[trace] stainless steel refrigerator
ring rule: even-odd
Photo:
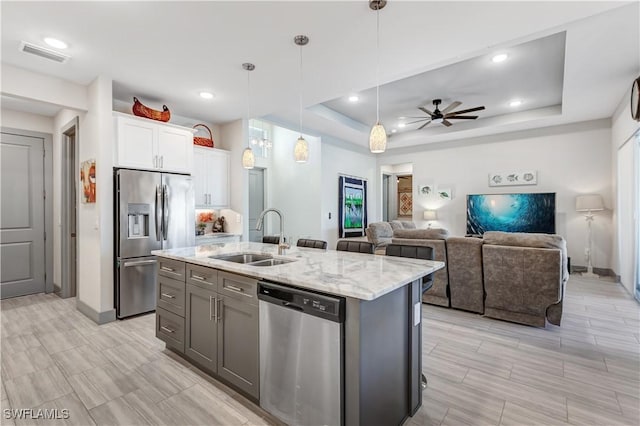
[[[115,301],[117,318],[122,318],[155,310],[157,260],[150,252],[154,250],[193,246],[195,238],[194,197],[192,177],[183,175],[123,169],[116,169],[114,187],[115,193],[115,254],[116,258],[115,281]]]

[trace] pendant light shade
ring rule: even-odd
[[[370,134],[369,142],[370,152],[375,153],[381,153],[386,150],[387,140],[387,135],[383,125],[378,122],[377,124],[372,127]]]
[[[294,158],[297,163],[307,163],[309,156],[309,151],[308,142],[302,137],[302,47],[309,43],[309,38],[304,35],[298,35],[294,37],[294,43],[300,47],[300,56],[299,79],[299,129],[300,135],[294,147]]]
[[[294,148],[294,153],[295,161],[299,163],[303,163],[308,161],[309,153],[308,144],[306,140],[301,136],[300,136],[297,141]]]
[[[242,154],[242,164],[243,168],[248,169],[253,169],[255,165],[255,157],[253,152],[251,148],[247,147],[248,148],[245,148]]]
[[[249,146],[245,148],[242,154],[242,164],[243,168],[248,169],[253,169],[255,165],[255,156],[252,150],[250,142],[249,141]],[[247,71],[247,127],[249,124],[249,116],[250,96],[250,72],[255,69],[255,65],[250,63],[243,63],[242,65],[243,69]],[[249,140],[249,132],[247,128],[247,136]]]
[[[381,153],[386,150],[387,140],[387,136],[386,131],[380,122],[379,113],[379,13],[380,9],[384,8],[386,4],[386,0],[370,0],[369,5],[372,10],[376,11],[376,123],[372,128],[370,134],[369,141],[370,153]]]

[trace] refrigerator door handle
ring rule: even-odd
[[[155,209],[155,225],[156,237],[157,241],[161,241],[162,239],[161,223],[162,219],[161,218],[160,213],[162,209],[162,195],[160,185],[156,186]]]
[[[162,185],[162,220],[163,238],[165,241],[167,240],[168,230],[169,203],[167,185]]]

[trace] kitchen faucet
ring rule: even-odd
[[[278,249],[278,255],[285,255],[285,249],[289,248],[290,246],[284,242],[284,221],[282,213],[278,209],[272,208],[268,208],[262,211],[257,221],[256,227],[255,229],[259,231],[262,230],[263,224],[263,219],[267,212],[274,212],[279,216],[280,220],[280,231]]]

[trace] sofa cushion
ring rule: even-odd
[[[373,222],[375,223],[370,223],[368,227],[365,232],[370,242],[374,244],[377,247],[391,243],[391,239],[393,236],[393,230],[388,222]]]
[[[563,281],[568,280],[567,254],[566,241],[562,236],[555,234],[525,233],[515,233],[496,231],[488,231],[484,233],[483,240],[484,244],[494,245],[511,246],[538,248],[559,249],[561,251],[563,272]]]
[[[428,229],[398,229],[393,231],[393,238],[416,239],[431,239],[442,240],[446,239],[450,235],[446,229],[438,228],[430,228]]]
[[[417,227],[415,223],[411,221],[410,221],[391,220],[393,221],[389,222],[393,230],[400,229],[416,229]]]

